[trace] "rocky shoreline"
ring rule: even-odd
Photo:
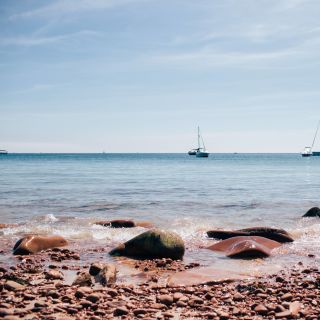
[[[167,272],[172,274],[186,270],[197,270],[198,263],[186,264],[179,260],[165,259],[141,260],[129,260],[132,268],[136,269],[145,276],[146,281],[137,284],[119,283],[110,283],[107,287],[91,282],[75,284],[68,283],[66,273],[73,272],[74,276],[88,272],[90,266],[81,266],[76,263],[81,257],[79,253],[66,249],[57,249],[43,251],[37,254],[28,256],[18,256],[19,262],[16,266],[0,267],[0,317],[7,320],[26,319],[89,319],[93,320],[118,318],[123,319],[243,319],[319,319],[320,309],[320,271],[316,263],[312,266],[305,266],[301,264],[277,274],[259,279],[227,281],[220,281],[188,286],[171,286],[167,283],[161,281],[163,274]]]
[[[7,263],[0,263],[0,318],[9,320],[26,319],[41,319],[52,320],[75,319],[178,319],[302,319],[313,320],[320,319],[320,273],[318,256],[309,254],[309,264],[300,262],[274,274],[266,274],[253,278],[239,270],[233,274],[231,271],[218,269],[195,262],[184,261],[185,245],[181,237],[173,232],[154,228],[148,223],[148,230],[121,244],[111,250],[107,247],[73,248],[67,240],[60,236],[27,235],[16,242],[13,248],[13,257]],[[228,259],[253,259],[269,257],[273,249],[282,246],[283,242],[295,241],[285,230],[261,227],[227,231],[216,230],[209,231],[208,236],[225,238],[204,249],[218,251],[225,255],[226,263]],[[102,222],[106,227],[121,228],[135,228],[137,223],[124,220]],[[107,253],[113,257],[112,263],[107,263],[106,258]],[[123,273],[123,267],[127,276],[125,280],[118,275]],[[1,254],[8,254],[9,247],[2,250]],[[91,255],[90,263],[87,257]]]

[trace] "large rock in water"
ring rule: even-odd
[[[212,230],[207,232],[208,237],[214,238],[222,240],[228,239],[233,237],[242,236],[258,236],[263,237],[282,243],[289,242],[293,242],[294,240],[289,234],[288,232],[282,229],[279,229],[267,227],[254,227],[250,228],[240,229],[234,231]]]
[[[250,259],[261,258],[270,256],[272,249],[279,247],[281,243],[262,237],[256,236],[240,236],[236,237],[233,237],[229,239],[223,240],[213,245],[208,247],[207,249],[224,253],[227,256],[231,258]]]
[[[307,211],[303,216],[304,217],[320,217],[320,208],[316,207],[313,207]]]
[[[58,247],[65,246],[68,244],[67,240],[60,236],[44,236],[30,235],[18,240],[13,249],[13,254],[16,255],[25,255],[32,254],[48,249]]]
[[[157,229],[153,229],[145,232],[137,236],[114,249],[108,254],[112,255],[125,256],[139,258],[163,258],[182,259],[185,251],[184,243],[180,236],[175,233],[161,230]]]

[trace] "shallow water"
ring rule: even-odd
[[[26,233],[57,234],[67,237],[73,247],[88,248],[96,246],[105,246],[109,248],[142,232],[144,228],[124,229],[112,229],[94,225],[94,221],[118,218],[132,218],[136,220],[147,220],[162,228],[175,231],[183,237],[187,247],[186,260],[199,262],[204,265],[233,270],[244,270],[250,274],[258,274],[268,269],[277,269],[301,261],[307,263],[311,259],[318,261],[320,249],[320,219],[301,219],[302,215],[312,206],[319,206],[320,168],[320,157],[304,158],[297,154],[222,154],[212,155],[207,159],[201,159],[182,154],[10,154],[0,157],[0,223],[22,223],[17,227],[0,230],[0,240],[5,253],[0,256],[0,261],[6,260],[13,243]],[[274,256],[265,260],[245,261],[228,259],[218,254],[200,248],[215,242],[207,238],[205,231],[216,228],[233,229],[251,226],[268,226],[283,228],[292,233],[296,241],[291,244],[287,244],[276,250]],[[307,254],[314,254],[317,258],[309,258]],[[105,254],[106,261],[112,259]]]

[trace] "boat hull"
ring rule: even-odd
[[[312,151],[312,156],[320,156],[320,151],[314,151],[313,153]]]
[[[311,154],[302,154],[302,157],[311,157],[313,155]]]
[[[209,153],[207,152],[197,152],[196,155],[196,157],[208,157],[209,155]]]

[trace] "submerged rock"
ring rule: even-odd
[[[207,248],[207,249],[211,250],[225,253],[225,255],[231,258],[253,259],[267,257],[271,255],[271,251],[275,248],[281,246],[281,243],[271,240],[267,238],[256,236],[240,236],[236,237],[233,237],[229,239],[223,240]]]
[[[313,207],[307,211],[303,216],[304,217],[320,217],[320,208],[316,207]]]
[[[208,237],[223,240],[228,239],[233,237],[244,236],[258,236],[266,238],[282,243],[289,242],[293,242],[294,240],[289,234],[288,232],[282,229],[279,229],[267,227],[253,227],[251,228],[239,229],[234,231],[212,230],[207,232]]]
[[[158,229],[154,229],[145,232],[122,244],[116,248],[109,252],[110,255],[126,256],[140,258],[163,258],[182,259],[185,251],[184,243],[180,236],[175,233],[167,231],[163,231]]]
[[[13,254],[16,255],[26,255],[36,253],[41,251],[44,250],[58,247],[65,246],[68,244],[67,240],[60,236],[44,236],[30,235],[18,240],[13,249]]]

